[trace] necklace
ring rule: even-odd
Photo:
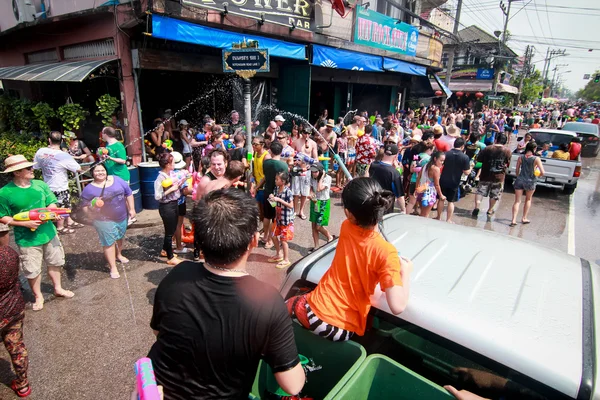
[[[210,268],[226,272],[231,272],[240,273],[244,275],[249,275],[248,272],[241,270],[232,269],[228,269],[216,266],[211,265],[207,263],[204,265]]]

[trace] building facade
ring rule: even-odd
[[[407,99],[429,96],[433,93],[428,76],[441,65],[443,43],[434,29],[420,25],[418,15],[443,4],[446,0],[373,0],[359,4],[339,1],[285,0],[143,0],[139,1],[119,0],[17,0],[0,4],[0,80],[7,93],[60,105],[70,100],[81,102],[90,109],[90,120],[79,134],[92,142],[101,126],[93,118],[93,99],[103,91],[121,99],[121,113],[129,153],[137,164],[142,157],[142,133],[151,129],[154,120],[163,116],[168,108],[196,126],[206,113],[225,123],[232,109],[243,110],[240,81],[223,72],[222,50],[238,43],[255,40],[270,53],[270,71],[253,77],[253,118],[267,119],[278,110],[312,121],[327,108],[330,119],[343,115],[347,110],[360,109],[383,114],[403,106]]]

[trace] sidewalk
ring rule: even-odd
[[[158,256],[163,240],[163,226],[157,211],[146,211],[138,214],[138,222],[131,226],[126,235],[124,255],[131,260],[125,267],[119,263],[121,279],[109,279],[108,271],[95,230],[90,227],[79,229],[75,234],[60,236],[66,251],[66,266],[63,273],[63,287],[74,291],[76,295],[73,299],[56,299],[52,293],[52,285],[44,272],[42,288],[47,302],[41,312],[32,312],[31,304],[27,304],[24,333],[30,360],[29,376],[32,386],[31,400],[98,399],[127,399],[134,384],[133,364],[136,360],[146,355],[155,338],[149,326],[156,287],[171,269]],[[266,261],[275,251],[258,248],[249,256],[248,271],[255,277],[278,287],[285,276],[285,270],[279,270]],[[296,218],[295,238],[290,244],[290,261],[294,262],[307,254],[307,249],[313,246],[309,221]],[[18,399],[8,386],[13,378],[8,352],[0,345],[0,399]],[[332,198],[330,232],[338,236],[343,214],[339,198]],[[32,301],[33,297],[26,282],[26,300]],[[191,260],[192,252],[184,255]],[[305,210],[308,214],[308,203]]]

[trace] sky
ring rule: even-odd
[[[584,79],[584,74],[591,74],[600,69],[600,38],[597,34],[600,22],[600,1],[596,0],[514,0],[511,5],[510,18],[508,28],[512,38],[507,45],[519,55],[524,55],[527,44],[535,46],[533,61],[537,69],[542,71],[547,49],[566,50],[567,56],[553,58],[549,78],[553,77],[553,68],[558,65],[557,76],[562,73],[562,79],[566,87],[574,92],[584,87],[588,81]],[[502,30],[504,21],[499,0],[464,0],[460,20],[460,30],[467,26],[476,25],[493,35],[493,30]],[[446,5],[454,16],[456,0],[451,0]],[[506,5],[508,0],[503,0]]]

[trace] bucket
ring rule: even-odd
[[[372,400],[387,399],[408,400],[417,399],[440,400],[450,400],[455,398],[440,386],[419,375],[391,359],[381,354],[371,354],[362,364],[333,398],[337,400],[350,399]]]
[[[130,186],[134,199],[134,203],[135,213],[139,213],[143,210],[142,199],[142,195],[140,185],[140,180],[139,171],[137,167],[132,166],[128,168],[130,175]]]
[[[160,169],[158,162],[143,162],[138,165],[141,186],[142,202],[143,209],[147,209],[154,210],[159,208],[159,203],[154,196],[154,183],[158,176]]]
[[[353,341],[339,342],[333,342],[313,334],[294,322],[293,327],[295,339],[299,354],[315,363],[316,368],[307,373],[307,381],[302,391],[302,395],[316,399],[330,400],[346,383],[366,358],[366,351],[361,345]],[[269,399],[269,393],[276,393],[281,391],[271,370],[267,363],[261,360],[253,385],[251,395],[256,399]]]

